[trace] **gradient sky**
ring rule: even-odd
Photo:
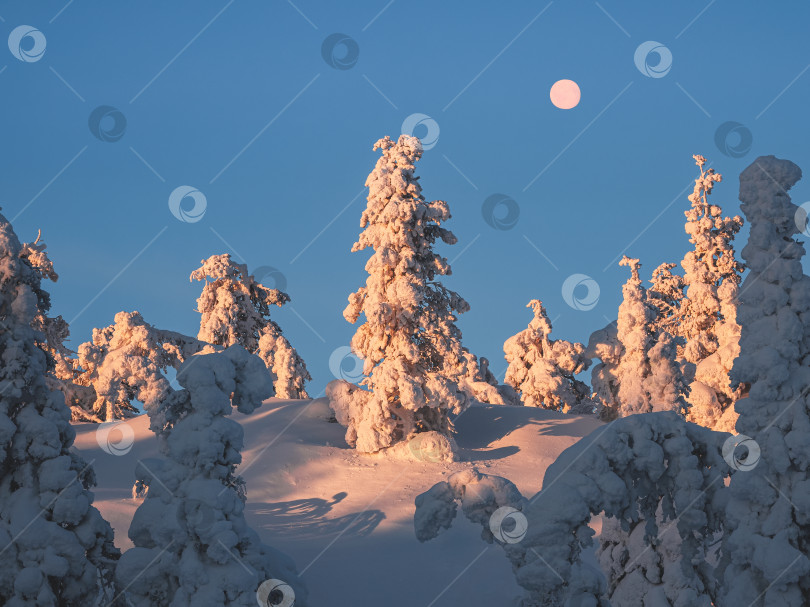
[[[445,285],[461,293],[473,308],[459,320],[467,348],[491,359],[494,372],[503,374],[502,341],[528,325],[528,299],[542,298],[554,323],[554,336],[581,341],[615,317],[627,271],[616,264],[622,252],[642,259],[645,278],[662,261],[679,261],[689,246],[682,219],[696,171],[691,154],[703,154],[724,177],[712,199],[729,213],[738,214],[738,174],[759,155],[775,154],[810,170],[807,109],[810,96],[810,4],[794,2],[736,3],[729,1],[621,2],[617,0],[492,3],[379,0],[344,3],[304,0],[201,0],[182,2],[16,1],[0,4],[0,29],[7,38],[20,24],[39,29],[46,41],[45,53],[35,62],[19,61],[5,44],[0,50],[3,145],[0,149],[0,205],[22,240],[32,240],[40,228],[61,279],[51,287],[54,313],[70,321],[74,349],[121,310],[139,310],[149,323],[195,335],[200,317],[194,310],[201,287],[187,278],[205,256],[227,252],[253,269],[270,265],[282,273],[293,302],[273,315],[310,367],[313,396],[330,380],[329,354],[349,342],[354,328],[341,317],[347,296],[365,282],[365,253],[350,253],[365,200],[364,181],[378,158],[371,145],[383,135],[398,136],[408,115],[429,115],[441,129],[438,140],[417,165],[426,198],[448,200],[458,245],[439,249],[454,263]],[[169,194],[183,184],[196,187],[208,201],[202,220],[184,224],[169,212]],[[573,274],[589,275],[600,287],[599,301],[591,310],[576,310],[564,302],[562,284]],[[662,77],[647,77],[637,68],[633,53],[646,41],[657,41],[672,53],[672,68]],[[113,106],[127,119],[122,138],[110,143],[96,138],[87,123],[95,107]],[[498,231],[483,220],[482,203],[494,193],[513,198],[520,216],[513,228]],[[323,41],[338,32],[354,40],[360,53],[350,69],[335,69],[322,56]],[[753,145],[731,156],[714,142],[718,127],[733,120],[752,135]],[[559,79],[573,79],[583,91],[579,105],[569,111],[554,108],[548,89]],[[810,199],[809,179],[791,192],[797,205]],[[733,132],[726,141],[732,152],[741,142]],[[333,55],[340,61],[347,49],[340,45]]]

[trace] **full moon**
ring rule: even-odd
[[[578,105],[581,95],[580,89],[575,81],[564,79],[554,83],[550,90],[550,99],[554,106],[561,109],[571,109]]]

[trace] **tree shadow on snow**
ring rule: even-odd
[[[277,537],[294,537],[298,539],[310,539],[339,534],[360,537],[368,535],[385,519],[385,514],[379,510],[368,510],[335,518],[326,518],[333,506],[347,497],[347,493],[343,492],[337,494],[329,501],[319,498],[311,498],[272,503],[247,503],[246,512],[253,517],[252,526],[265,529]]]
[[[460,450],[463,461],[469,462],[488,461],[502,459],[518,453],[520,451],[519,447],[510,445],[487,450],[479,449],[467,449],[463,448]]]

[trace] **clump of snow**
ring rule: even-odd
[[[306,593],[289,558],[261,543],[257,534],[244,521],[246,494],[245,482],[235,472],[243,445],[243,430],[239,423],[227,418],[234,406],[242,413],[252,413],[273,391],[271,380],[262,361],[239,346],[232,346],[222,352],[194,356],[181,367],[177,380],[184,389],[172,392],[148,408],[152,428],[159,436],[164,460],[152,460],[136,469],[138,494],[147,493],[130,526],[129,535],[135,546],[123,554],[116,570],[116,582],[130,604],[136,607],[155,607],[169,605],[188,607],[198,604],[202,597],[210,607],[255,606],[257,588],[267,579],[280,579],[294,588],[296,605],[306,605]]]

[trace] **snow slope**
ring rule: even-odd
[[[601,425],[594,418],[561,414],[535,408],[476,404],[460,415],[456,423],[458,444],[465,462],[433,463],[412,459],[407,449],[398,455],[359,454],[345,445],[343,427],[325,420],[330,413],[324,401],[270,399],[252,415],[232,414],[245,429],[245,446],[239,473],[246,479],[248,492],[246,519],[266,543],[291,555],[309,589],[311,607],[373,606],[400,607],[446,607],[462,605],[509,605],[521,592],[500,547],[482,542],[479,528],[460,517],[449,531],[423,545],[416,540],[413,528],[414,498],[451,474],[474,464],[484,473],[503,476],[513,481],[527,498],[539,491],[545,469],[563,450]],[[76,424],[76,446],[88,461],[93,460],[98,482],[95,504],[116,531],[116,545],[125,550],[132,546],[126,534],[139,500],[131,498],[135,466],[140,459],[158,456],[156,440],[144,415],[124,422],[134,431],[134,443],[129,453],[114,456],[98,446],[96,424]],[[114,442],[121,439],[116,428],[108,437]]]

